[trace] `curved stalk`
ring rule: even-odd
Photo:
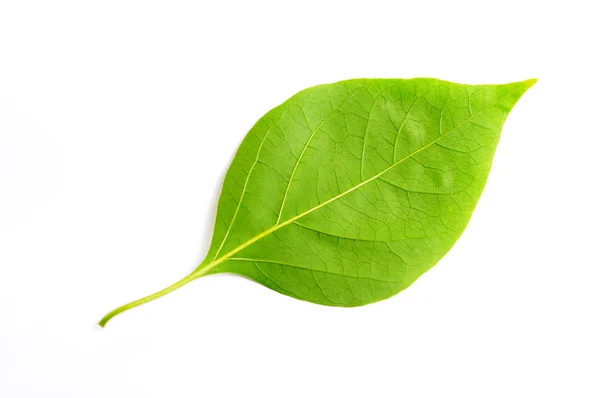
[[[164,289],[157,292],[119,307],[109,313],[102,318],[99,323],[101,327],[105,326],[107,322],[117,315],[132,308],[136,307],[163,296],[181,287],[205,274],[211,267],[204,267],[206,268],[199,269],[193,272],[186,277]]]

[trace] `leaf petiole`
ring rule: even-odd
[[[202,269],[198,269],[182,279],[168,287],[157,292],[119,307],[105,315],[98,324],[102,327],[115,316],[123,312],[156,299],[174,291],[192,281],[200,277],[210,270],[213,264],[212,263]]]

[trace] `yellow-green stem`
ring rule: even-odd
[[[179,288],[205,274],[211,267],[206,267],[195,271],[186,277],[166,288],[155,293],[129,303],[119,307],[109,313],[102,318],[99,323],[101,327],[105,326],[107,322],[115,316],[123,312],[163,296]]]

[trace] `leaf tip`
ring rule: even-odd
[[[537,83],[538,79],[536,78],[532,78],[527,80],[526,80],[522,82],[526,87],[527,89],[531,87]]]

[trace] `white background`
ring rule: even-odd
[[[546,2],[426,1],[300,2],[222,1],[0,1],[0,397],[37,397],[528,397],[600,397],[600,263],[598,259],[599,105],[598,21],[592,1]],[[295,300],[238,277],[222,275],[200,279],[170,295],[119,316],[103,330],[95,324],[108,310],[164,287],[186,275],[201,261],[208,245],[222,179],[240,140],[261,115],[304,87],[356,77],[420,77],[440,78],[463,83],[504,83],[537,77],[540,81],[520,100],[507,120],[486,190],[463,237],[442,261],[407,290],[387,301],[355,309],[329,308]]]

